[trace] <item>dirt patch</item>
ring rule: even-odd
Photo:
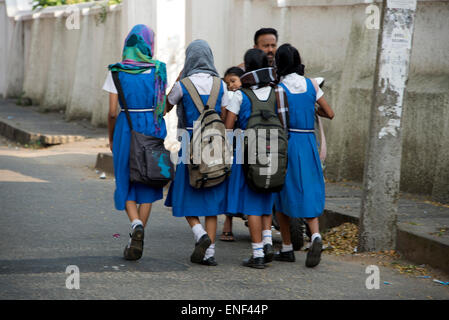
[[[331,229],[322,235],[324,248],[323,254],[333,255],[344,261],[353,261],[369,263],[394,269],[399,273],[416,277],[440,279],[449,279],[449,275],[441,271],[426,265],[417,265],[402,258],[401,254],[394,250],[374,252],[357,252],[358,238],[358,226],[352,223],[345,223],[337,227]]]

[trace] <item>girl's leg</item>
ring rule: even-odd
[[[139,215],[136,202],[134,201],[126,201],[125,208],[126,211],[128,215],[130,222],[132,222],[137,219],[139,219]]]
[[[282,239],[282,247],[279,253],[274,256],[274,259],[278,261],[293,262],[295,261],[294,251],[293,250],[293,246],[291,242],[290,227],[290,217],[286,215],[281,212],[276,212],[276,216],[280,226],[281,235]]]
[[[232,232],[232,217],[227,215],[226,214],[224,223],[223,228],[223,233],[226,232]]]
[[[262,232],[262,216],[248,215],[248,223],[252,244],[252,251],[253,253],[250,259],[244,260],[243,265],[254,268],[261,268],[259,269],[265,268],[264,253],[263,249]]]
[[[124,253],[124,258],[128,260],[137,260],[141,258],[143,251],[143,246],[144,234],[143,223],[139,217],[139,212],[135,201],[126,201],[125,208],[129,218],[131,222],[132,232],[129,243],[125,248]]]
[[[192,229],[196,224],[200,224],[201,223],[199,219],[199,217],[193,216],[189,216],[191,217],[186,217],[186,219]]]
[[[212,266],[216,266],[217,264],[214,257],[215,253],[215,242],[217,227],[217,216],[207,216],[209,217],[205,217],[205,225],[207,233],[211,241],[210,245],[208,247],[205,252],[203,259],[203,264],[209,265]]]
[[[290,226],[290,220],[289,216],[286,215],[281,212],[276,212],[276,216],[278,220],[280,226],[280,230],[283,244],[287,245],[291,245]]]
[[[314,267],[319,264],[321,257],[322,245],[322,241],[321,236],[319,233],[319,228],[318,217],[314,218],[306,218],[306,221],[308,224],[312,234],[311,245],[308,251],[306,259],[306,267]]]
[[[248,224],[252,243],[261,243],[262,241],[262,220],[261,216],[249,215],[248,216]]]
[[[193,231],[195,240],[195,247],[190,259],[192,263],[197,263],[202,264],[207,250],[211,244],[211,239],[206,232],[201,224],[199,217],[194,216],[190,216],[185,218],[186,219]],[[215,233],[216,231],[216,225],[215,227]]]
[[[271,214],[269,215],[263,215],[262,218],[262,229],[265,230],[271,230],[272,224],[272,216]]]
[[[222,234],[220,237],[220,240],[225,241],[234,241],[234,240],[232,232],[232,222],[233,217],[231,216],[226,215],[223,227]]]
[[[209,217],[205,217],[205,226],[207,234],[208,234],[212,244],[214,244],[216,236],[217,226],[217,216],[207,216]]]
[[[272,230],[271,232],[272,224],[272,214],[268,214],[270,215],[262,215],[262,233],[263,249],[265,257],[265,262],[267,263],[272,261],[273,260],[274,252],[272,240]]]
[[[315,218],[307,218],[305,219],[308,224],[309,227],[312,235],[316,233],[319,234],[319,221],[317,217]]]
[[[139,218],[142,222],[144,227],[147,225],[148,219],[149,218],[152,206],[152,203],[144,203],[139,205],[138,212]]]
[[[186,219],[192,229],[192,231],[194,234],[195,243],[199,243],[197,242],[207,233],[204,229],[199,218],[200,217],[192,216],[187,216]]]

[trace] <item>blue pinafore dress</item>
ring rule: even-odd
[[[129,157],[131,133],[124,109],[122,109],[116,121],[113,138],[113,160],[116,188],[114,194],[114,199],[116,210],[125,210],[125,205],[126,201],[134,201],[138,204],[148,203],[152,203],[163,198],[163,193],[162,188],[155,188],[139,183],[131,183],[129,180]],[[164,139],[167,135],[165,121],[162,121],[158,129],[154,122],[154,115],[153,111],[137,111],[137,109],[154,109],[154,69],[151,69],[151,73],[131,74],[124,72],[119,72],[119,79],[129,111],[131,120],[134,130],[141,133]]]
[[[289,108],[288,164],[284,187],[275,197],[275,204],[276,210],[294,218],[314,218],[320,216],[324,210],[325,198],[325,186],[321,163],[318,152],[316,138],[314,132],[294,132],[298,129],[303,130],[314,130],[315,118],[315,113],[316,91],[310,79],[306,79],[307,87],[307,91],[303,93],[292,94],[284,84],[280,84],[287,93]]]
[[[252,215],[259,216],[272,214],[274,202],[274,193],[258,193],[252,190],[247,184],[243,169],[243,164],[237,164],[237,159],[242,158],[236,154],[242,151],[240,149],[244,145],[237,142],[234,154],[233,164],[231,170],[231,174],[228,180],[226,204],[226,213],[235,214],[241,213],[247,215]],[[246,130],[247,125],[252,109],[251,101],[247,95],[241,91],[242,95],[242,102],[236,124],[236,129]],[[238,160],[241,163],[242,159]]]
[[[188,167],[186,162],[182,161],[176,166],[175,177],[170,186],[167,197],[165,202],[165,206],[172,207],[172,213],[174,217],[201,216],[216,216],[225,212],[226,181],[223,182],[216,186],[212,187],[196,189],[190,185]],[[185,114],[185,123],[190,139],[192,136],[193,122],[199,118],[200,114],[195,105],[187,90],[182,83],[180,83],[183,91],[182,101]],[[222,82],[215,107],[218,114],[221,114],[221,103],[224,91]],[[210,95],[200,95],[205,106]],[[181,148],[189,148],[189,144],[183,143]],[[181,157],[184,149],[180,149],[179,156]]]

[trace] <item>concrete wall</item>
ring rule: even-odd
[[[108,7],[105,22],[100,19],[105,12],[100,6],[94,6],[90,3],[77,5],[81,9],[80,30],[68,30],[65,26],[66,14],[63,7],[46,9],[39,12],[31,12],[18,0],[6,0],[15,10],[7,10],[4,0],[0,0],[0,94],[5,97],[20,97],[22,93],[40,105],[41,110],[64,110],[68,119],[89,118],[96,125],[106,125],[108,97],[101,89],[107,72],[106,65],[120,60],[124,36],[135,23],[146,23],[156,31],[156,57],[167,63],[169,84],[173,83],[183,64],[185,45],[198,38],[208,41],[213,51],[217,68],[222,74],[228,67],[242,63],[244,52],[253,46],[253,32],[262,27],[273,27],[279,30],[279,44],[290,42],[300,50],[308,76],[324,76],[326,80],[325,95],[336,113],[334,121],[324,121],[329,150],[326,162],[326,178],[334,180],[362,180],[368,129],[378,31],[365,28],[368,0],[185,0],[185,10],[181,0],[124,0],[122,5]],[[401,190],[432,195],[435,200],[449,202],[449,33],[449,1],[426,1],[418,1],[418,6],[411,62],[410,77],[405,102],[403,121],[403,149],[401,181]],[[167,116],[171,135],[176,118],[173,111]],[[181,10],[186,21],[175,17]]]
[[[325,96],[335,111],[336,117],[331,121],[324,120],[328,147],[325,176],[332,180],[362,180],[368,132],[378,35],[378,30],[366,28],[365,23],[368,17],[365,11],[370,1],[352,0],[199,0],[187,0],[187,13],[186,40],[202,38],[209,42],[214,52],[216,64],[220,72],[233,65],[241,63],[245,51],[253,46],[253,36],[255,31],[262,27],[275,27],[279,33],[279,45],[287,41],[299,49],[308,76],[322,76],[326,78]],[[405,100],[403,120],[403,150],[401,180],[401,190],[431,195],[436,201],[449,202],[449,133],[448,129],[449,109],[449,1],[418,1],[409,81]],[[375,1],[375,5],[381,6],[380,1]]]

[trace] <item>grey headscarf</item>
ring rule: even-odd
[[[186,50],[185,56],[185,62],[183,72],[180,79],[199,73],[205,73],[209,74],[213,76],[220,77],[214,65],[214,60],[212,51],[209,46],[207,42],[203,40],[195,40],[190,43]],[[181,99],[177,106],[178,128],[186,128],[186,120],[183,103]]]
[[[183,72],[181,78],[187,77],[197,73],[205,73],[210,74],[214,76],[219,77],[219,75],[214,65],[214,60],[212,51],[207,42],[203,40],[195,40],[190,43],[186,50],[185,57],[185,62]]]

